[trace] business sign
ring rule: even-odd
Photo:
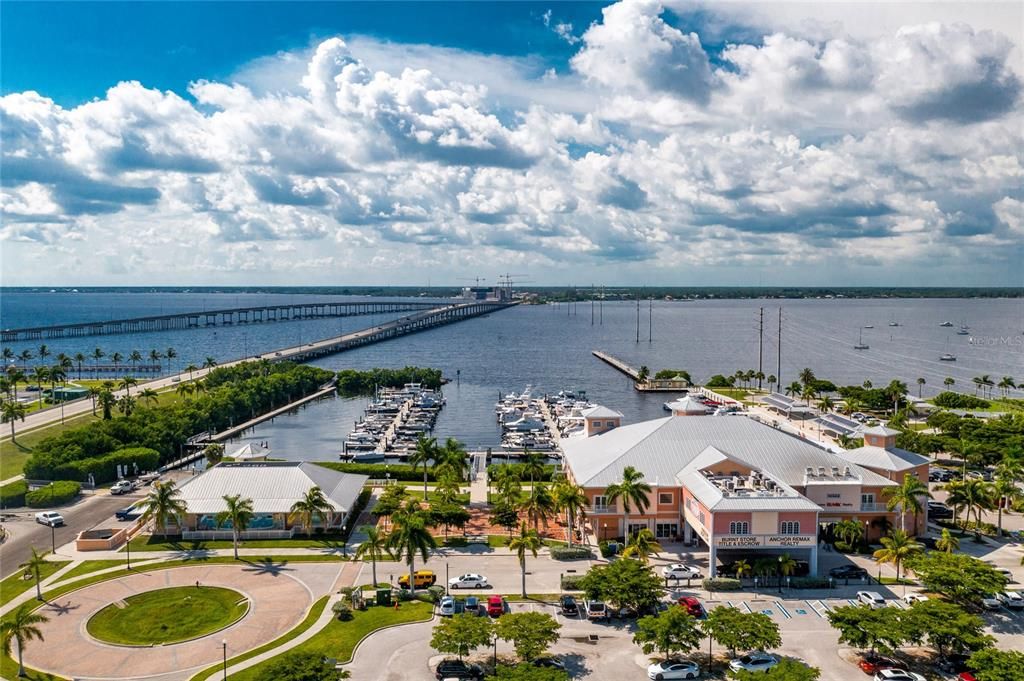
[[[714,545],[719,548],[761,548],[814,546],[817,542],[817,537],[810,535],[729,535],[725,536],[715,536]]]

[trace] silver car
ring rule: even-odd
[[[659,663],[653,664],[648,667],[648,678],[654,681],[658,681],[680,679],[697,679],[700,675],[700,668],[697,663],[686,659],[670,659]]]

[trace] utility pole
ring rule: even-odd
[[[764,308],[760,307],[759,330],[759,345],[758,368],[758,390],[762,389],[762,378],[760,378],[763,374],[763,344],[764,322]]]
[[[782,336],[781,338],[782,326],[782,308],[781,305],[779,309],[778,326],[778,340],[777,349],[778,353],[776,378],[778,386],[782,387],[781,362],[781,344]]]
[[[600,301],[599,306],[599,325],[603,325],[603,302],[605,294],[605,289],[602,285],[602,292]]]
[[[640,331],[640,300],[639,293],[637,293],[636,298],[636,343],[639,343],[640,337],[639,335]]]
[[[649,300],[649,343],[651,343],[653,339],[653,334],[652,336],[653,328],[653,295]]]
[[[595,320],[595,289],[592,283],[591,306],[591,324],[593,327]]]

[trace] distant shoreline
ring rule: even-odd
[[[604,287],[516,286],[515,291],[536,294],[539,298],[550,301],[585,300],[602,297],[606,300],[648,298],[682,300],[721,299],[910,299],[939,298],[1024,298],[1024,287],[811,287],[691,286],[610,286]],[[181,286],[33,286],[29,287],[0,287],[0,295],[15,293],[173,293],[218,294],[342,295],[377,297],[450,297],[460,294],[461,286],[416,287],[412,286]]]

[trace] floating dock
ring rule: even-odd
[[[639,370],[629,365],[622,360],[601,351],[595,350],[591,353],[597,358],[629,377],[634,383],[634,388],[641,392],[672,392],[679,393],[689,391],[692,387],[687,381],[671,379],[657,379],[649,378],[644,382],[639,382]]]

